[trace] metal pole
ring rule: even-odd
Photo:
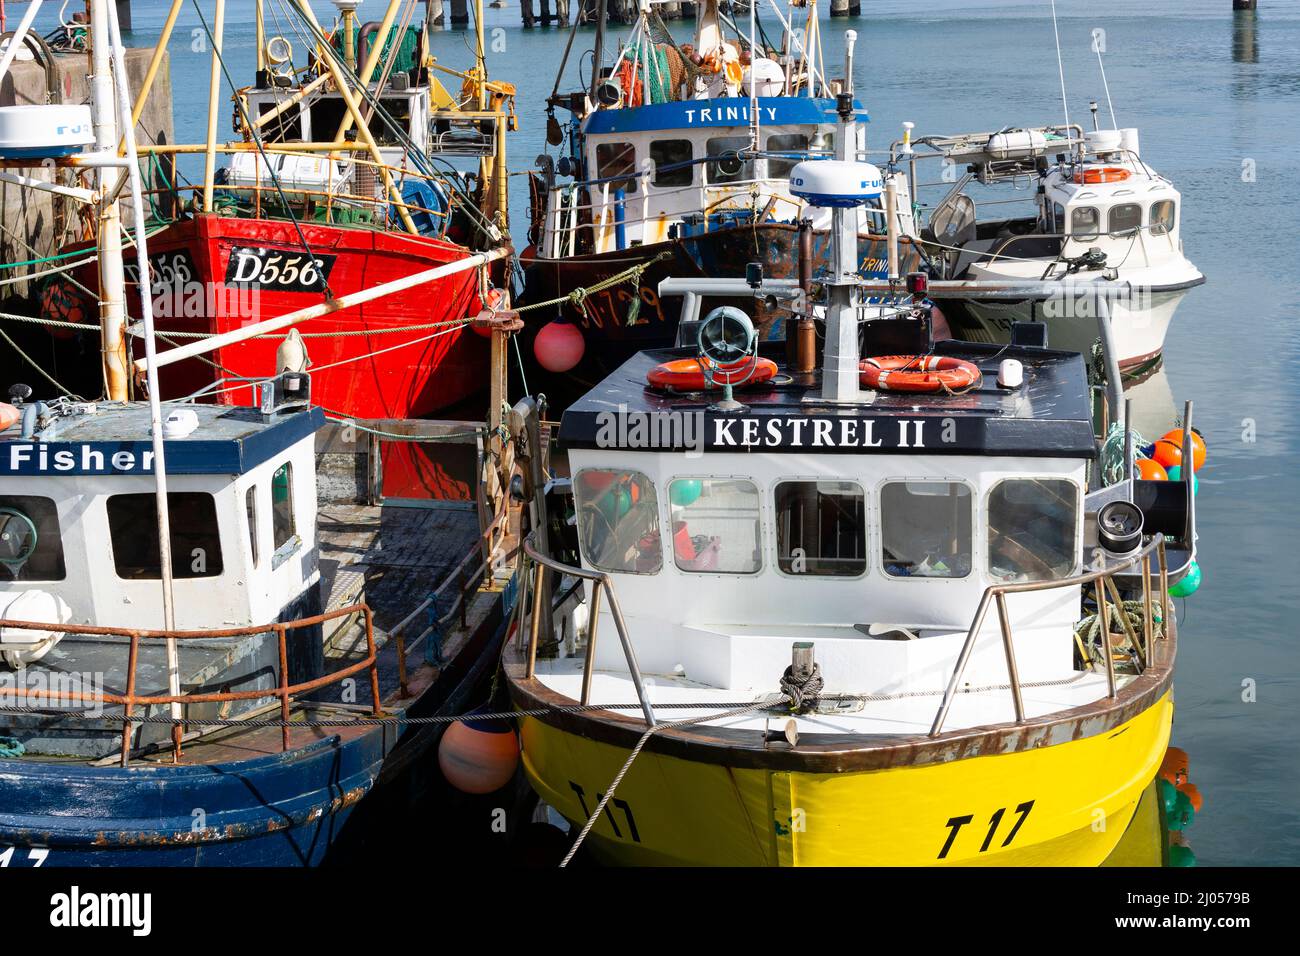
[[[1024,722],[1024,708],[1017,665],[1013,648],[1011,626],[1004,593],[998,592],[996,598],[999,619],[1012,694],[1015,717],[1017,723]]]
[[[203,211],[210,213],[213,208],[218,112],[218,103],[221,86],[221,47],[223,39],[225,14],[225,0],[216,0],[216,5],[212,38],[213,46],[210,69],[210,85],[209,92],[203,192]]]
[[[151,279],[149,267],[142,185],[133,123],[127,122],[124,134],[132,203],[141,306],[147,366],[147,381],[154,466],[164,627],[168,632],[175,629],[173,578],[165,452],[157,366]],[[125,122],[131,114],[123,48],[115,5],[97,0],[97,7],[106,14],[116,81],[119,114]],[[175,637],[165,639],[170,694],[177,697],[180,693],[178,650]],[[174,753],[178,753],[182,727],[178,722],[173,727]],[[183,715],[180,702],[172,701],[171,716],[177,720]]]
[[[1107,373],[1107,384],[1106,388],[1107,404],[1110,409],[1110,419],[1123,426],[1125,412],[1122,397],[1123,390],[1121,373],[1115,349],[1110,317],[1109,304],[1104,290],[1097,293],[1097,321],[1099,334],[1102,341],[1103,352]]]
[[[122,255],[120,209],[116,201],[106,202],[101,198],[98,219],[98,260],[100,287],[101,348],[106,397],[112,401],[125,401],[128,397],[128,360],[125,336],[126,309],[124,300],[125,278]],[[92,0],[91,95],[96,146],[102,155],[116,149],[118,138],[108,37],[105,32],[109,0]],[[110,195],[109,170],[101,167],[96,176],[96,186],[102,198]]]

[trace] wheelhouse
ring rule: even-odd
[[[857,692],[942,690],[981,596],[989,585],[1069,579],[1084,567],[1086,482],[1095,450],[1085,372],[1080,356],[1043,349],[1014,349],[1026,372],[1019,390],[997,386],[996,361],[1013,353],[962,344],[961,356],[986,365],[984,386],[960,396],[877,395],[873,405],[838,409],[807,404],[790,386],[745,397],[746,410],[725,415],[696,400],[659,395],[637,385],[665,353],[643,353],[564,415],[560,438],[569,449],[577,543],[584,567],[611,574],[643,671],[735,690],[766,686],[789,662],[791,640],[814,640],[829,686],[852,680]],[[1010,608],[1022,680],[1049,680],[1071,672],[1080,590],[1066,587],[1020,595]],[[999,640],[980,640],[967,673],[972,684],[1004,680],[1006,663]],[[596,667],[621,669],[622,653],[612,642],[596,649]]]

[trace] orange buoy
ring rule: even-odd
[[[1203,439],[1197,432],[1193,431],[1191,437],[1193,452],[1193,472],[1199,470],[1205,462],[1207,455],[1207,447]],[[1183,430],[1175,429],[1164,434],[1159,441],[1169,442],[1178,447],[1180,454],[1180,465],[1182,452]]]
[[[647,373],[647,383],[653,388],[682,392],[707,390],[710,386],[705,374],[706,364],[713,378],[713,388],[719,388],[728,384],[739,385],[763,384],[774,378],[778,370],[777,364],[770,359],[760,358],[753,362],[747,358],[731,363],[717,364],[706,358],[697,358],[672,360],[658,365]],[[746,378],[742,378],[752,365],[753,372]]]
[[[1165,468],[1158,462],[1152,459],[1138,459],[1137,463],[1138,473],[1138,477],[1143,480],[1168,480],[1168,474]]]
[[[1193,784],[1189,782],[1185,782],[1176,788],[1187,797],[1193,809],[1196,813],[1200,813],[1203,805],[1203,798],[1198,788]]]
[[[1090,167],[1077,171],[1074,175],[1073,179],[1076,184],[1095,184],[1119,182],[1128,180],[1131,174],[1128,170],[1121,167]]]
[[[505,308],[507,304],[507,295],[505,290],[498,287],[491,287],[482,297],[482,311],[497,312]],[[487,325],[471,325],[472,330],[481,337],[489,339],[492,337],[492,328]]]
[[[0,402],[0,431],[5,431],[17,422],[21,418],[21,413],[14,405],[4,402]]]
[[[1163,760],[1159,773],[1160,777],[1177,787],[1189,781],[1189,758],[1185,751],[1177,747],[1169,747]]]
[[[887,391],[922,393],[959,392],[969,390],[981,381],[981,373],[974,363],[949,356],[893,355],[863,359],[859,366],[861,384],[865,387]]]
[[[519,747],[513,726],[509,721],[498,719],[491,720],[475,719],[472,713],[448,726],[439,744],[438,753],[438,764],[445,778],[460,791],[471,794],[489,794],[504,787],[513,777],[519,762]]]
[[[1152,458],[1166,469],[1182,466],[1182,451],[1181,444],[1162,438],[1155,442],[1152,453]]]

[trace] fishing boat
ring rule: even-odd
[[[935,340],[919,278],[911,301],[881,319],[870,300],[893,287],[858,275],[855,207],[880,198],[881,171],[853,160],[804,162],[791,173],[806,201],[830,211],[835,242],[824,284],[825,337],[820,361],[759,340],[747,315],[723,306],[696,323],[694,346],[639,352],[565,412],[558,431],[571,478],[553,482],[545,501],[552,519],[525,541],[525,624],[508,642],[503,664],[521,723],[523,766],[541,799],[572,825],[575,851],[605,864],[736,865],[1098,865],[1112,856],[1166,759],[1178,630],[1171,597],[1195,588],[1194,471],[1205,453],[1186,405],[1182,425],[1160,441],[1189,453],[1182,481],[1143,479],[1116,375],[1099,395],[1088,383],[1083,355],[1045,344],[1040,323],[1017,326],[1008,345]],[[789,280],[759,278],[752,294],[797,302]],[[840,96],[838,138],[854,141],[855,111],[848,91]],[[1097,435],[1096,400],[1111,426]],[[802,336],[798,353],[814,351],[818,339]],[[1109,342],[1109,322],[1094,327]]]
[[[1121,370],[1138,374],[1158,360],[1176,308],[1190,290],[1204,283],[1206,277],[1184,256],[1182,239],[1183,201],[1178,189],[1141,157],[1138,129],[1099,129],[1093,102],[1093,129],[1062,125],[924,137],[894,143],[890,159],[909,174],[899,183],[904,205],[911,205],[910,185],[944,171],[936,184],[945,193],[929,210],[925,223],[903,216],[898,227],[923,248],[935,279],[965,283],[937,299],[954,335],[974,341],[1006,342],[1014,322],[1034,320],[1047,323],[1054,345],[1089,353],[1096,338],[1090,303],[1106,298],[1113,321],[1115,347]],[[995,301],[963,293],[1027,282],[1041,285],[1036,297]],[[1007,187],[1025,192],[1034,208],[1030,215],[1010,216],[998,211],[1017,198]]]
[[[379,21],[358,23],[357,2],[336,2],[340,17],[330,30],[321,25],[309,4],[290,0],[257,0],[257,74],[252,85],[234,90],[234,129],[240,138],[228,143],[217,140],[223,78],[233,86],[223,56],[225,3],[219,3],[201,23],[213,57],[206,144],[146,144],[140,151],[151,160],[151,259],[156,281],[159,337],[164,346],[191,346],[275,317],[294,315],[308,350],[317,402],[335,413],[368,421],[426,416],[455,406],[482,391],[490,344],[467,326],[486,304],[504,305],[506,238],[505,133],[511,122],[513,87],[487,79],[480,32],[476,66],[464,72],[441,66],[430,53],[425,22],[413,22],[414,0],[389,0]],[[182,351],[162,359],[164,398],[203,395],[222,404],[248,404],[252,387],[274,363],[280,337],[268,335],[222,345],[199,358]],[[77,288],[98,289],[99,275],[93,262],[61,280],[44,296],[54,319],[94,315],[97,309]],[[163,57],[184,0],[173,0],[159,38],[153,63],[134,106],[138,116]],[[184,177],[185,160],[202,157],[202,176],[192,185]],[[134,360],[141,341],[128,330]],[[456,82],[449,91],[439,77]],[[129,288],[138,277],[128,269]]]
[[[419,837],[409,823],[439,809],[453,786],[507,808],[516,757],[512,737],[494,765],[461,771],[457,754],[482,745],[458,716],[485,701],[512,605],[511,568],[504,558],[517,511],[502,492],[509,479],[484,457],[479,507],[431,509],[382,499],[377,435],[350,421],[369,441],[329,426],[290,337],[254,391],[255,404],[164,402],[160,397],[150,269],[137,273],[147,401],[39,401],[27,385],[14,384],[0,410],[0,866],[307,866],[342,858],[374,861]],[[126,309],[122,247],[118,242],[119,194],[129,195],[137,267],[151,254],[115,4],[91,3],[92,105],[0,108],[0,156],[9,166],[88,168],[102,184],[87,200],[105,228],[97,250],[110,308]],[[438,423],[401,421],[414,441]]]
[[[770,276],[793,276],[800,257],[800,220],[812,220],[811,255],[820,264],[829,251],[829,216],[805,203],[790,189],[789,172],[802,158],[833,156],[834,96],[845,84],[822,58],[816,3],[768,3],[786,31],[780,43],[769,42],[753,9],[748,26],[734,22],[716,0],[697,3],[693,41],[677,45],[650,1],[643,3],[632,34],[605,63],[605,11],[599,20],[590,82],[581,90],[559,94],[568,60],[563,59],[548,106],[547,141],[558,155],[543,155],[532,173],[529,244],[520,257],[526,277],[521,303],[554,305],[531,313],[521,344],[532,364],[528,380],[560,405],[593,385],[640,349],[672,345],[676,330],[676,308],[659,300],[658,284],[665,277],[741,277],[750,263],[759,262]],[[885,276],[884,210],[876,204],[860,210],[859,268],[867,276]],[[733,302],[751,312],[762,337],[782,337],[781,316],[748,297]],[[902,242],[903,271],[911,271],[917,258],[908,241]],[[866,150],[864,126],[847,150]],[[567,124],[555,118],[557,109],[570,112]]]

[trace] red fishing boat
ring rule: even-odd
[[[151,240],[150,259],[156,282],[155,310],[160,337],[174,344],[223,333],[325,302],[324,280],[333,299],[467,258],[472,251],[449,241],[392,231],[300,224],[304,247],[293,222],[200,215],[167,226]],[[308,353],[316,401],[334,414],[363,419],[404,418],[432,414],[461,402],[482,388],[489,343],[462,323],[482,308],[479,271],[469,269],[362,304],[306,320],[298,326]],[[248,405],[251,395],[237,382],[273,374],[284,332],[255,337],[160,369],[160,385],[166,398],[206,393],[221,404]],[[92,289],[97,280],[93,262],[73,276]],[[143,355],[143,344],[136,344],[134,359]]]

